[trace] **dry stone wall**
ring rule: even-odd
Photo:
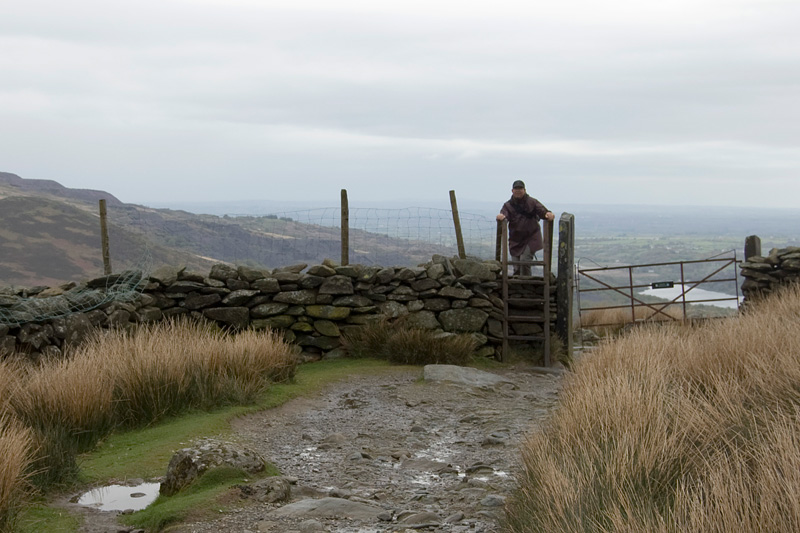
[[[344,332],[383,318],[394,320],[401,318],[410,326],[447,332],[472,334],[480,343],[479,355],[490,356],[497,352],[502,336],[502,306],[499,262],[434,256],[430,262],[413,268],[352,265],[342,266],[327,260],[319,265],[300,264],[267,270],[224,264],[214,265],[209,273],[190,272],[182,268],[162,267],[151,273],[142,292],[131,302],[113,301],[88,312],[40,322],[30,322],[20,325],[0,325],[0,355],[18,351],[35,357],[60,355],[67,346],[80,343],[93,328],[125,327],[181,316],[213,321],[227,328],[279,329],[288,340],[298,344],[308,358],[342,356],[341,339]],[[0,289],[0,306],[11,308],[22,299],[35,297],[57,298],[77,288],[69,285],[53,289],[38,288],[23,290]],[[512,325],[511,334],[528,335],[541,333],[541,325],[528,322]],[[541,309],[522,308],[513,310],[515,315],[541,315]],[[534,298],[541,295],[541,286],[525,285],[535,292],[525,295]],[[104,277],[88,282],[88,286],[103,287]],[[551,318],[555,321],[555,296],[551,294]]]
[[[781,286],[791,283],[797,283],[800,279],[800,247],[788,247],[779,249],[774,247],[767,256],[758,255],[749,257],[740,264],[741,274],[745,279],[741,286],[745,304],[772,292]]]

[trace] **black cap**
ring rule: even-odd
[[[523,181],[519,180],[515,180],[512,186],[513,189],[517,189],[520,188],[525,189],[525,185]]]

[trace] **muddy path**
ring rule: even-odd
[[[377,517],[363,516],[344,503],[336,512],[310,508],[286,515],[274,512],[285,504],[256,504],[250,502],[212,522],[186,524],[178,529],[183,532],[253,531],[264,532],[314,531],[336,533],[371,532],[422,529],[436,531],[498,531],[504,500],[514,488],[514,474],[518,468],[520,442],[547,418],[558,397],[560,374],[544,373],[533,367],[521,365],[493,372],[505,381],[495,386],[477,386],[422,380],[422,370],[399,370],[383,375],[361,377],[339,382],[313,398],[298,399],[278,408],[239,419],[234,424],[236,435],[278,467],[293,483],[291,502],[325,498],[333,505],[345,501],[378,508]]]
[[[522,364],[493,371],[489,376],[501,383],[479,386],[423,379],[423,369],[395,368],[379,375],[357,376],[331,385],[314,397],[296,399],[280,407],[234,420],[234,439],[270,460],[292,485],[289,502],[267,503],[234,490],[224,512],[212,520],[192,521],[169,528],[171,532],[192,533],[247,532],[272,533],[362,533],[392,531],[499,532],[505,501],[515,487],[514,473],[518,471],[520,446],[527,433],[539,427],[548,417],[558,397],[562,375]],[[113,515],[88,511],[84,532],[127,531],[131,529],[114,525]]]

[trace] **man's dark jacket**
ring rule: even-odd
[[[502,206],[501,213],[508,219],[509,235],[509,248],[511,256],[520,256],[524,250],[525,245],[529,245],[532,254],[543,248],[542,235],[539,224],[539,220],[544,219],[548,209],[540,202],[527,194],[518,200],[513,197]]]

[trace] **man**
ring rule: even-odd
[[[534,259],[534,254],[543,248],[542,234],[539,225],[539,220],[545,219],[553,222],[555,215],[536,199],[529,196],[526,192],[524,181],[516,180],[512,186],[512,198],[503,205],[501,213],[496,216],[498,221],[508,219],[509,235],[509,250],[513,261],[530,261]],[[530,265],[515,265],[514,275],[531,276],[531,270]]]

